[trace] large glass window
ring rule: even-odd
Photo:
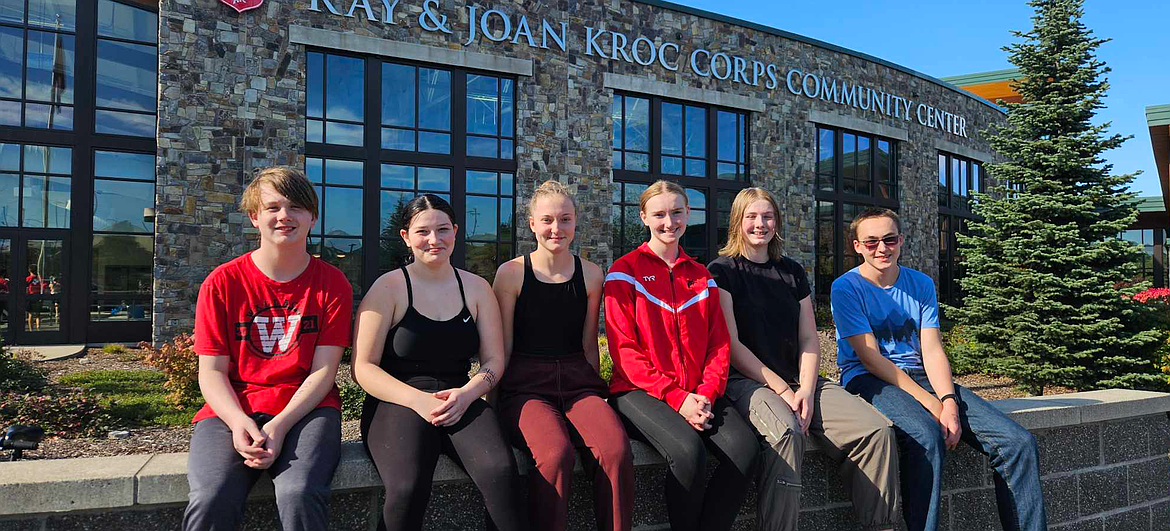
[[[72,157],[72,148],[64,147],[2,143],[0,147],[0,190],[5,190],[0,195],[0,225],[13,227],[44,228],[70,228]]]
[[[1155,282],[1155,229],[1129,229],[1122,232],[1119,236],[1122,239],[1133,243],[1143,250],[1142,254],[1137,264],[1138,268],[1137,275],[1134,280],[1136,281]]]
[[[306,96],[307,110],[307,141],[352,146],[363,146],[364,106],[364,73],[365,61],[358,58],[339,55],[308,52],[307,57],[308,83]]]
[[[308,64],[306,171],[313,177],[321,171],[322,220],[314,235],[320,235],[322,257],[331,256],[356,287],[370,284],[378,274],[405,265],[410,254],[401,239],[401,213],[406,203],[423,192],[438,195],[453,204],[461,240],[452,257],[454,263],[491,280],[499,264],[513,257],[515,244],[514,221],[516,127],[515,108],[516,79],[441,67],[407,64],[309,51]],[[361,110],[366,98],[378,103],[367,116]],[[365,221],[362,210],[377,212],[377,224]],[[366,146],[363,139],[368,134],[380,139],[378,146]],[[377,87],[377,93],[364,93],[372,81]],[[333,79],[343,71],[347,80]],[[377,250],[363,254],[362,248]]]
[[[816,231],[814,280],[818,297],[828,298],[832,281],[838,276],[861,263],[861,258],[854,251],[848,227],[852,220],[866,208],[876,205],[898,211],[897,142],[887,138],[847,130],[818,126],[816,134]]]
[[[155,170],[154,154],[96,151],[94,155],[93,265],[90,313],[90,321],[150,320],[153,258],[153,237]]]
[[[654,180],[667,179],[678,183],[686,189],[691,212],[687,230],[681,243],[688,254],[705,263],[715,256],[718,246],[725,242],[731,202],[737,192],[748,185],[747,114],[704,105],[616,93],[611,108],[613,142],[612,161],[615,181],[612,198],[612,234],[615,257],[626,253],[648,239],[648,232],[639,217],[639,196]]]
[[[974,192],[984,192],[984,169],[981,162],[947,153],[939,152],[938,160],[939,243],[940,247],[938,288],[940,301],[954,305],[961,303],[961,289],[959,283],[965,272],[956,234],[968,234],[970,220],[978,218],[973,214],[971,207],[974,201]]]
[[[72,0],[5,0],[0,5],[0,125],[69,130],[73,129],[75,96],[76,6]]]
[[[154,137],[157,111],[157,56],[158,14],[110,0],[98,0],[97,78],[96,89],[95,129],[99,133]],[[245,99],[258,97],[253,88],[253,93],[245,93]]]

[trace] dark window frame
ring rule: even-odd
[[[751,112],[740,109],[672,98],[621,91],[614,91],[612,96],[631,97],[649,100],[649,171],[644,172],[617,168],[612,169],[613,183],[649,185],[660,179],[674,182],[685,188],[703,191],[706,197],[706,207],[698,210],[705,210],[706,224],[705,235],[707,260],[714,259],[722,241],[720,230],[726,231],[726,225],[721,226],[722,214],[729,214],[730,204],[726,210],[720,208],[719,197],[721,193],[731,192],[732,197],[740,190],[752,186],[751,137]],[[685,157],[685,139],[683,147],[684,154],[677,157],[684,160],[681,175],[661,173],[662,151],[662,103],[682,105],[682,120],[686,122],[685,111],[687,106],[704,108],[706,112],[705,121],[705,140],[706,152],[704,159],[706,177],[686,176],[685,160],[698,158],[693,156]],[[736,114],[743,122],[743,158],[738,164],[746,168],[742,177],[735,180],[719,179],[717,173],[718,163],[722,161],[718,156],[718,115],[720,111]],[[618,210],[618,220],[621,225],[613,228],[622,235],[630,221]],[[618,242],[611,241],[615,259],[630,251]],[[621,147],[611,146],[611,154],[625,151],[626,135],[623,130]],[[611,210],[629,206],[625,201],[610,201]],[[737,126],[737,142],[740,133]],[[639,225],[641,220],[633,220]]]
[[[969,234],[968,222],[982,219],[972,212],[971,204],[974,199],[972,192],[985,193],[987,189],[986,162],[943,151],[938,151],[939,170],[945,170],[946,190],[947,201],[943,201],[942,178],[936,179],[938,208],[939,213],[938,226],[940,252],[938,258],[938,277],[937,288],[939,301],[953,305],[961,305],[962,299],[959,281],[964,275],[965,271],[962,264],[962,257],[957,248],[958,242],[957,234]],[[960,194],[955,194],[956,178],[967,177]],[[956,163],[960,169],[959,175],[955,176]]]
[[[850,219],[844,219],[845,207],[868,207],[872,206],[888,208],[896,212],[900,209],[901,183],[899,165],[901,156],[900,140],[875,134],[816,123],[814,134],[814,148],[813,171],[817,178],[814,187],[814,278],[830,279],[826,282],[815,280],[817,298],[828,299],[832,280],[846,272],[845,266],[850,254],[856,256],[852,247],[852,241],[846,241]],[[844,188],[844,174],[843,139],[846,134],[869,137],[871,147],[869,154],[869,194],[847,193]],[[823,203],[831,203],[835,238],[832,251],[833,270],[831,275],[819,275],[820,256],[816,254],[821,247],[821,234],[819,205]],[[882,183],[877,172],[877,156],[879,141],[888,143],[890,150],[889,159],[890,189],[889,198],[877,196]],[[821,159],[821,131],[831,131],[833,135],[832,175],[825,174],[818,165]],[[822,189],[820,184],[825,177],[832,178],[832,189]]]
[[[381,222],[380,200],[381,192],[381,164],[392,164],[448,168],[451,172],[451,202],[456,214],[456,224],[463,228],[466,224],[466,172],[478,170],[513,174],[513,222],[515,226],[515,202],[517,163],[515,155],[518,141],[518,122],[515,102],[512,111],[513,150],[511,159],[467,156],[466,152],[467,134],[466,120],[467,74],[473,74],[512,79],[514,99],[520,87],[518,76],[446,65],[352,53],[330,49],[308,48],[306,52],[353,57],[364,61],[363,147],[305,141],[305,157],[333,159],[360,160],[364,162],[362,235],[363,255],[360,284],[364,293],[383,272],[379,265]],[[383,149],[381,143],[382,63],[389,63],[449,71],[451,75],[451,149],[449,154]],[[464,231],[460,230],[456,247],[451,257],[452,263],[461,268],[465,267],[466,249]],[[513,229],[510,246],[515,251],[517,230]]]

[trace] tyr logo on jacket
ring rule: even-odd
[[[706,268],[680,250],[676,263],[671,268],[649,248],[647,243],[615,261],[606,277],[605,292],[606,328],[611,356],[614,360],[614,374],[610,388],[613,393],[641,389],[677,408],[689,393],[701,394],[712,401],[723,394],[729,367],[729,337],[719,302],[718,288]]]

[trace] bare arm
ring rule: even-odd
[[[268,457],[269,452],[264,449],[265,437],[253,419],[243,411],[229,379],[230,357],[226,355],[215,356],[202,355],[198,357],[198,378],[200,389],[205,400],[215,413],[217,417],[227,425],[232,432],[234,449],[244,458],[245,465],[255,468],[262,468],[262,460]]]
[[[283,410],[264,426],[263,431],[270,437],[282,440],[289,429],[311,411],[317,407],[334,386],[337,372],[343,350],[342,346],[322,345],[315,348],[310,372]]]
[[[849,343],[857,354],[859,359],[868,372],[889,383],[894,385],[910,394],[937,418],[942,406],[936,397],[928,392],[892,362],[880,354],[875,336],[871,333],[852,335],[847,338]]]
[[[923,353],[923,363],[928,379],[938,398],[955,393],[954,383],[951,368],[943,347],[939,329],[931,327],[920,329],[920,343]],[[958,415],[958,398],[942,401],[938,412],[933,412],[943,428],[946,445],[950,449],[954,449],[958,444],[962,431],[961,425]]]
[[[491,288],[484,279],[472,274],[463,274],[465,285],[469,287],[472,303],[476,309],[475,321],[480,338],[480,349],[479,353],[480,371],[462,387],[476,397],[482,396],[495,387],[505,370],[507,362],[504,348],[500,306]]]
[[[599,331],[599,309],[601,304],[604,281],[604,276],[600,268],[588,260],[581,259],[587,292],[587,310],[583,330],[582,346],[587,362],[600,374],[600,359],[598,339]]]
[[[392,272],[384,275],[375,282],[360,304],[354,320],[354,345],[352,361],[352,369],[355,381],[367,392],[379,400],[410,408],[430,422],[429,411],[441,402],[427,393],[417,390],[385,372],[380,366],[386,335],[393,323],[397,305],[394,295],[396,283],[399,292],[406,289],[399,272]],[[392,275],[398,275],[398,281],[394,282]]]
[[[514,330],[515,306],[523,284],[523,264],[510,259],[498,268],[492,288],[499,308],[503,347],[505,358],[510,357],[514,346]]]
[[[763,384],[779,395],[784,396],[787,400],[792,398],[793,392],[791,388],[782,378],[760,361],[753,352],[740,342],[734,314],[734,308],[732,294],[720,287],[720,302],[730,337],[731,363],[734,368],[745,376]]]
[[[808,296],[800,301],[799,340],[801,351],[799,365],[799,381],[801,389],[814,389],[819,376],[820,360],[820,340],[816,328],[812,297]]]

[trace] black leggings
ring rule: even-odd
[[[362,431],[363,440],[387,491],[381,528],[389,531],[422,530],[430,495],[434,471],[440,453],[447,455],[466,471],[481,493],[489,515],[502,531],[524,531],[528,529],[526,514],[519,495],[521,486],[510,446],[504,442],[495,413],[484,400],[474,400],[458,423],[449,427],[436,427],[426,422],[411,409],[395,404],[378,402],[368,422],[363,422]]]
[[[669,472],[666,483],[666,502],[671,529],[675,531],[699,530],[718,531],[731,529],[752,481],[753,465],[760,448],[755,434],[726,398],[718,398],[713,405],[712,427],[701,432],[696,430],[677,412],[664,402],[638,389],[612,397],[610,403],[622,419],[630,436],[653,446],[667,461]],[[720,462],[704,489],[708,448]]]

